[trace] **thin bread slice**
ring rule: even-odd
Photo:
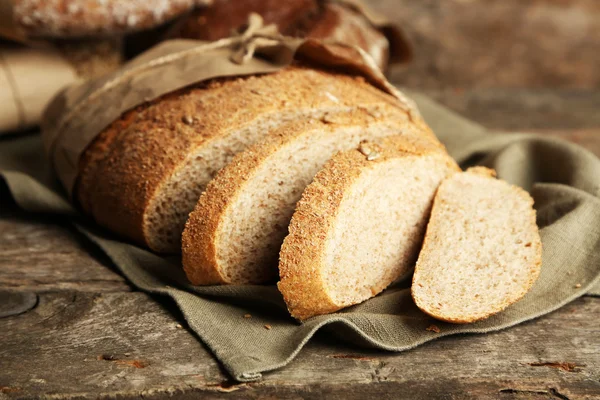
[[[363,78],[300,67],[290,67],[275,73],[241,78],[217,80],[177,92],[137,109],[116,122],[97,138],[84,155],[78,195],[81,205],[102,225],[158,252],[179,252],[181,247],[180,239],[187,218],[205,187],[218,171],[229,162],[236,153],[264,137],[287,121],[324,115],[329,112],[344,112],[360,106],[386,117],[406,114],[398,100],[365,82]]]
[[[476,167],[451,177],[442,183],[435,198],[431,216],[423,246],[416,266],[412,287],[412,297],[421,310],[437,319],[455,323],[469,323],[486,318],[501,311],[524,296],[538,277],[541,267],[541,244],[532,197],[522,189],[495,178],[495,171],[482,167]]]
[[[281,280],[278,285],[292,316],[301,320],[317,315],[332,312],[363,301],[378,294],[390,284],[411,270],[418,254],[435,192],[440,182],[449,175],[459,171],[458,165],[439,147],[422,137],[409,135],[381,138],[374,142],[363,142],[358,149],[337,154],[328,162],[305,190],[293,216],[280,253],[279,271]]]
[[[188,219],[182,238],[183,266],[191,282],[197,285],[216,284],[255,284],[275,281],[278,275],[277,270],[278,255],[297,201],[314,176],[336,152],[356,148],[362,140],[402,133],[406,135],[427,135],[406,117],[381,119],[368,110],[360,108],[344,114],[328,114],[325,118],[299,121],[286,124],[263,140],[235,156],[230,164],[223,168],[209,184]]]

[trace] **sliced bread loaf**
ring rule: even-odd
[[[363,142],[358,149],[340,153],[334,156],[315,177],[313,181],[305,190],[290,223],[289,233],[281,247],[279,269],[281,281],[277,284],[293,317],[303,320],[312,316],[332,312],[363,301],[379,293],[390,284],[411,270],[418,254],[435,191],[442,180],[459,170],[455,162],[438,146],[426,139],[411,135],[382,138],[374,142]]]
[[[127,114],[99,136],[82,157],[82,170],[77,191],[80,203],[100,224],[158,252],[179,252],[181,235],[186,220],[208,182],[234,155],[287,121],[324,115],[331,112],[342,112],[361,107],[386,118],[405,114],[397,100],[367,83],[362,78],[299,67],[291,67],[272,74],[214,81],[171,94]]]
[[[530,195],[522,189],[495,178],[495,172],[484,167],[476,167],[451,177],[442,183],[436,195],[423,247],[416,266],[412,287],[412,295],[419,309],[435,318],[453,323],[467,323],[486,318],[504,309],[524,296],[539,276],[541,265],[541,242],[536,222],[536,215]]]
[[[266,138],[235,156],[229,165],[223,168],[209,184],[188,220],[182,238],[183,266],[190,280],[195,284],[231,283],[236,284],[263,283],[276,280],[278,255],[297,201],[314,176],[336,152],[356,148],[362,140],[398,134],[425,136],[427,135],[404,116],[382,119],[368,110],[356,109],[350,113],[330,114],[321,119],[311,119],[285,124]]]

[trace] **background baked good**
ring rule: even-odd
[[[386,35],[368,21],[366,17],[348,5],[328,1],[310,0],[292,0],[283,2],[276,0],[215,0],[212,5],[198,9],[178,23],[171,32],[170,36],[204,40],[214,40],[226,37],[246,24],[249,14],[253,12],[262,15],[265,24],[275,24],[283,35],[338,41],[361,47],[370,54],[381,69],[385,69],[390,58],[390,44]],[[397,61],[404,60],[410,57],[410,48],[397,32],[389,36],[394,38],[393,47]]]
[[[13,17],[17,25],[24,30],[27,36],[40,37],[75,37],[120,34],[155,27],[199,5],[207,4],[209,0],[14,0]]]

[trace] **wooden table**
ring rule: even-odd
[[[171,303],[134,290],[115,272],[107,258],[63,221],[51,218],[34,218],[20,211],[7,200],[6,189],[2,188],[0,210],[0,292],[6,302],[8,292],[23,294],[23,302],[36,302],[35,307],[21,314],[0,319],[0,399],[27,398],[50,394],[56,399],[115,397],[122,399],[198,398],[200,394],[208,398],[311,398],[321,396],[334,399],[382,398],[575,399],[600,399],[600,298],[584,297],[549,315],[497,333],[444,338],[402,353],[391,353],[346,347],[323,335],[316,337],[288,367],[266,374],[260,382],[241,384],[232,382],[190,330]],[[476,89],[464,91],[429,91],[431,96],[459,112],[492,128],[540,132],[580,143],[600,156],[600,91],[519,90]]]

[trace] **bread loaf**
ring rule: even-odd
[[[207,7],[198,9],[185,19],[172,34],[179,37],[206,40],[214,40],[229,36],[246,24],[249,15],[253,12],[262,16],[265,24],[275,24],[283,35],[311,38],[329,41],[337,41],[360,47],[372,56],[378,66],[382,69],[386,68],[389,56],[389,46],[387,38],[362,15],[349,7],[332,2],[315,0],[291,0],[287,1],[273,0],[215,0],[213,4]]]
[[[98,223],[128,238],[159,252],[180,252],[180,238],[187,218],[210,179],[240,151],[262,138],[287,121],[323,116],[328,113],[343,112],[358,108],[387,113],[405,113],[398,107],[399,101],[365,82],[363,78],[299,67],[290,67],[271,74],[239,78],[215,80],[173,93],[149,104],[140,106],[111,125],[88,147],[81,160],[77,197],[83,209],[93,216]]]
[[[208,3],[206,0],[14,0],[13,13],[16,23],[23,28],[28,36],[41,37],[74,37],[104,35],[114,35],[154,27],[167,21],[191,9],[195,6]]]
[[[363,140],[396,134],[430,136],[432,141],[437,142],[431,133],[422,127],[411,122],[407,115],[388,109],[374,111],[357,108],[347,113],[328,115],[320,119],[310,119],[288,123],[275,130],[266,138],[237,155],[209,184],[187,221],[182,240],[183,266],[191,282],[195,284],[215,284],[227,283],[240,284],[273,282],[278,275],[277,270],[278,255],[296,204],[305,188],[327,160],[336,152],[355,148]]]
[[[416,265],[411,294],[420,309],[435,318],[454,323],[467,323],[486,318],[504,309],[524,296],[539,276],[541,264],[541,242],[536,223],[536,217],[532,199],[526,191],[494,178],[494,171],[478,166],[453,176],[442,183],[436,196],[423,247]]]
[[[305,190],[296,208],[280,253],[278,288],[282,293],[291,315],[301,320],[317,315],[332,312],[363,301],[379,293],[390,284],[411,270],[418,254],[436,189],[442,180],[459,170],[455,162],[437,145],[427,138],[411,135],[402,135],[380,139],[375,142],[363,142],[358,149],[336,154],[324,167]]]

